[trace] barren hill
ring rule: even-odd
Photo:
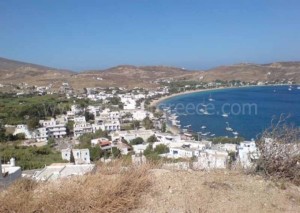
[[[38,65],[0,58],[0,83],[18,83],[25,82],[31,85],[47,85],[51,83],[55,86],[59,86],[63,82],[69,82],[74,88],[79,89],[86,87],[105,87],[109,86],[130,87],[157,87],[160,80],[192,80],[209,82],[217,79],[222,80],[259,81],[292,80],[300,83],[300,62],[280,62],[268,64],[241,64],[217,67],[217,68],[205,71],[197,71],[187,70],[180,68],[165,66],[138,66],[124,65],[102,70],[93,70],[76,73],[69,71],[56,69]]]
[[[205,80],[208,81],[219,79],[222,80],[232,80],[255,81],[269,81],[282,80],[284,79],[289,80],[293,80],[300,83],[300,62],[278,62],[276,63],[258,65],[260,64],[240,64],[228,66],[223,66],[212,69],[205,72]]]
[[[148,66],[140,67],[125,65],[119,66],[110,68],[106,70],[96,70],[79,73],[76,78],[85,79],[101,79],[100,81],[98,80],[98,84],[105,86],[115,86],[136,87],[134,86],[143,87],[152,87],[156,85],[154,81],[165,79],[192,79],[194,76],[199,74],[199,72],[192,71],[188,71],[180,68],[160,66]]]
[[[72,71],[61,70],[44,66],[28,63],[13,60],[2,58],[0,58],[0,83],[20,83],[25,82],[34,85],[46,85],[50,83],[54,83],[61,82],[68,78],[72,75]]]

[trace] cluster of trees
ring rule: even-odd
[[[218,137],[214,138],[212,140],[213,145],[214,144],[219,144],[219,143],[223,144],[227,143],[238,144],[243,141],[244,141],[244,138],[240,137],[236,138]]]
[[[146,128],[144,129],[153,129],[154,127],[154,125],[151,119],[147,116],[144,120],[143,118],[143,122],[142,122],[144,127]]]
[[[61,156],[60,152],[53,151],[50,146],[37,147],[35,146],[27,147],[29,146],[23,146],[13,145],[4,144],[0,145],[0,154],[2,162],[5,163],[9,161],[12,157],[16,159],[16,165],[20,166],[23,170],[35,169],[42,168],[46,165],[49,165],[56,162],[64,162],[61,157]]]
[[[0,94],[1,101],[0,106],[0,119],[3,119],[3,123],[15,125],[17,124],[26,123],[31,129],[36,127],[38,124],[38,120],[47,118],[48,117],[54,117],[57,115],[65,113],[70,108],[71,100],[67,100],[66,98],[55,95],[36,96],[20,97],[8,97]]]
[[[153,146],[151,145],[150,145],[145,149],[144,154],[146,157],[148,159],[152,161],[156,161],[161,159],[160,154],[168,153],[169,152],[169,148],[165,145],[163,144],[159,144],[161,145],[157,145],[153,150]]]
[[[19,140],[23,140],[25,139],[25,135],[24,134],[20,134],[14,135],[10,133],[11,134],[6,134],[6,130],[4,126],[0,123],[0,142],[15,141]]]

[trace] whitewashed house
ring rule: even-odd
[[[193,163],[193,167],[196,169],[225,169],[227,166],[228,160],[229,158],[228,153],[227,151],[208,149],[207,149],[204,151],[199,152],[198,159],[198,161]]]
[[[26,139],[30,139],[33,138],[32,134],[29,130],[27,125],[26,125],[20,124],[22,125],[17,125],[17,126],[13,134],[14,135],[20,134],[24,134]]]
[[[239,147],[238,148],[238,159],[242,167],[247,168],[252,166],[253,164],[259,157],[258,149],[257,149],[255,141],[243,141],[245,142],[241,142]]]
[[[70,161],[71,153],[72,152],[74,157],[75,163],[76,164],[90,164],[90,154],[89,149],[68,149],[70,148],[61,150],[61,155],[63,160],[65,160]]]
[[[21,167],[15,165],[15,159],[13,158],[11,158],[9,163],[7,164],[2,164],[0,159],[0,188],[2,187],[6,187],[8,186],[16,180],[20,178],[21,178],[22,174]]]

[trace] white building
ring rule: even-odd
[[[146,144],[142,144],[132,145],[134,152],[139,154],[139,153],[143,154],[145,150],[149,145],[149,143],[144,143]]]
[[[152,130],[130,130],[126,131],[117,131],[110,134],[112,141],[118,140],[120,139],[124,139],[129,142],[130,141],[134,139],[139,137],[143,138],[144,142],[145,141],[151,136],[154,135],[155,132]]]
[[[35,137],[37,141],[46,141],[50,138],[63,138],[67,133],[66,129],[65,124],[61,124],[55,119],[53,118],[49,120],[40,120],[39,122],[41,126],[43,126],[42,128],[38,128],[36,132],[35,133]]]
[[[11,158],[9,164],[2,164],[0,159],[0,188],[9,186],[11,183],[20,178],[21,178],[22,174],[21,168],[19,166],[15,166],[15,159],[13,158]]]
[[[71,150],[74,156],[75,164],[90,164],[90,154],[89,149],[65,149],[61,150],[62,159],[65,160],[70,161],[71,154]]]
[[[20,134],[24,134],[26,139],[30,139],[32,138],[32,134],[31,133],[28,129],[28,127],[29,126],[25,125],[21,124],[23,125],[17,125],[17,126],[13,134],[14,135]]]
[[[241,164],[241,166],[245,168],[250,167],[254,164],[252,163],[259,158],[259,153],[255,143],[255,141],[243,141],[245,142],[241,142],[239,147],[238,148],[238,159]]]
[[[229,158],[228,153],[227,151],[208,149],[207,149],[204,151],[199,152],[198,161],[196,162],[194,162],[193,167],[196,169],[225,169],[227,166],[228,160]]]
[[[32,178],[37,181],[51,181],[64,178],[69,178],[69,177],[85,175],[85,174],[93,172],[95,168],[95,164],[87,164],[77,165],[60,163],[56,163],[49,166],[47,166],[43,169],[42,170],[35,173]]]
[[[130,98],[123,97],[122,96],[121,101],[123,104],[123,109],[126,110],[132,110],[136,109],[136,101],[134,99]]]
[[[166,157],[171,158],[176,158],[174,159],[181,158],[191,158],[195,155],[195,151],[197,151],[197,149],[185,147],[186,148],[180,147],[172,147],[171,149],[170,147],[170,151],[166,156]]]
[[[159,142],[161,142],[165,144],[176,142],[177,142],[181,141],[180,135],[174,135],[167,133],[155,133],[155,135]]]
[[[136,120],[141,121],[147,117],[152,118],[153,116],[153,114],[144,110],[136,110],[132,112],[132,116],[134,120]]]
[[[92,133],[93,131],[93,127],[90,123],[86,123],[86,122],[84,123],[74,123],[73,129],[74,133],[74,137],[77,138],[84,134],[88,133]]]

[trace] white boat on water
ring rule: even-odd
[[[205,132],[207,133],[201,133],[202,136],[206,136],[210,134],[210,132]]]
[[[212,137],[213,137],[216,135],[214,134],[209,135]]]
[[[222,115],[223,117],[227,117],[230,116],[226,113],[223,113]]]
[[[206,129],[206,126],[202,125],[204,126],[201,126],[201,129]]]
[[[183,126],[187,128],[191,127],[191,125],[185,125],[187,126]]]
[[[300,90],[300,86],[298,86],[297,89]]]
[[[227,125],[226,130],[232,132],[233,130],[229,125],[229,124],[230,123],[226,122]]]
[[[216,101],[211,97],[211,93],[210,96],[208,100],[212,102],[212,101]]]
[[[290,92],[292,89],[291,85],[288,89]]]
[[[235,131],[231,133],[235,134],[233,135],[238,135],[239,133]]]

